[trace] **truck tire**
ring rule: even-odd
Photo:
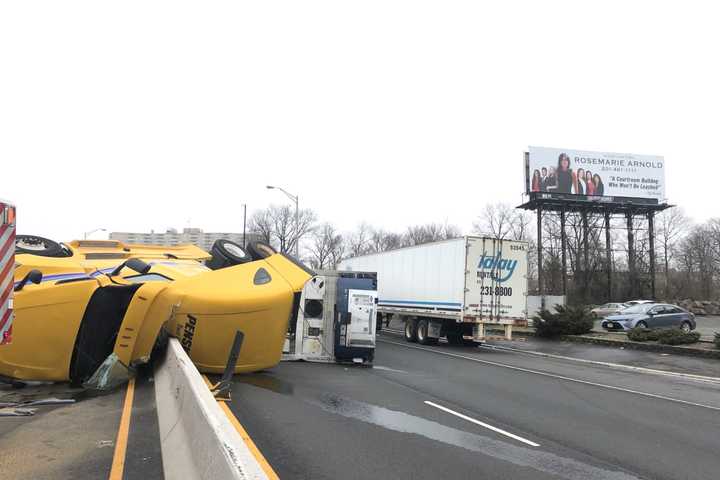
[[[233,242],[223,239],[217,239],[214,243],[211,250],[211,259],[206,262],[206,266],[213,270],[224,268],[252,261],[251,257],[242,246]]]
[[[417,335],[417,321],[413,319],[408,319],[405,323],[405,329],[404,329],[406,341],[411,342],[418,342]]]
[[[462,333],[458,332],[448,332],[446,335],[448,343],[451,345],[461,345],[463,341]]]
[[[62,257],[69,256],[64,253],[61,244],[49,239],[43,237],[32,235],[16,235],[15,240],[15,254],[29,254],[47,257]]]
[[[246,245],[246,248],[252,260],[261,260],[270,256],[278,252],[271,246],[266,243],[257,241],[255,242],[251,242]]]
[[[428,322],[426,319],[422,319],[417,322],[417,342],[423,345],[428,345]]]
[[[434,345],[438,343],[438,339],[436,338],[429,337],[429,326],[430,322],[426,319],[420,319],[417,324],[417,335],[418,343],[425,345]]]

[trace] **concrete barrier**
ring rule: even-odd
[[[170,339],[165,359],[155,372],[155,393],[158,415],[164,473],[167,479],[269,479],[258,462],[210,392],[206,384],[177,339]]]

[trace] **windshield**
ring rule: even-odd
[[[171,281],[171,279],[162,275],[154,273],[144,274],[124,277],[124,279],[132,283],[143,283],[151,281],[157,281],[166,282]]]
[[[627,308],[622,311],[623,314],[634,314],[645,313],[655,305],[651,303],[645,304],[639,304],[631,306]]]

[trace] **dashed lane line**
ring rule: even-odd
[[[524,438],[506,431],[483,422],[433,402],[429,401],[424,401],[424,403],[428,405],[465,420],[490,430],[534,447],[538,447],[541,445]]]

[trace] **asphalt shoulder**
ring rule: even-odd
[[[126,441],[126,447],[119,478],[134,479],[163,479],[162,461],[152,378],[139,377],[135,384],[128,436],[123,440],[118,436],[128,385],[101,395],[91,395],[63,384],[30,386],[20,389],[0,386],[0,402],[25,402],[49,398],[74,399],[75,403],[68,404],[35,406],[35,415],[18,417],[0,417],[0,462],[3,479],[109,479],[118,441]]]
[[[720,360],[711,358],[694,357],[664,353],[644,351],[626,348],[622,346],[611,346],[570,342],[559,340],[547,340],[535,338],[528,338],[523,341],[503,341],[493,342],[491,345],[525,351],[591,361],[611,363],[627,366],[644,368],[693,375],[720,377]]]

